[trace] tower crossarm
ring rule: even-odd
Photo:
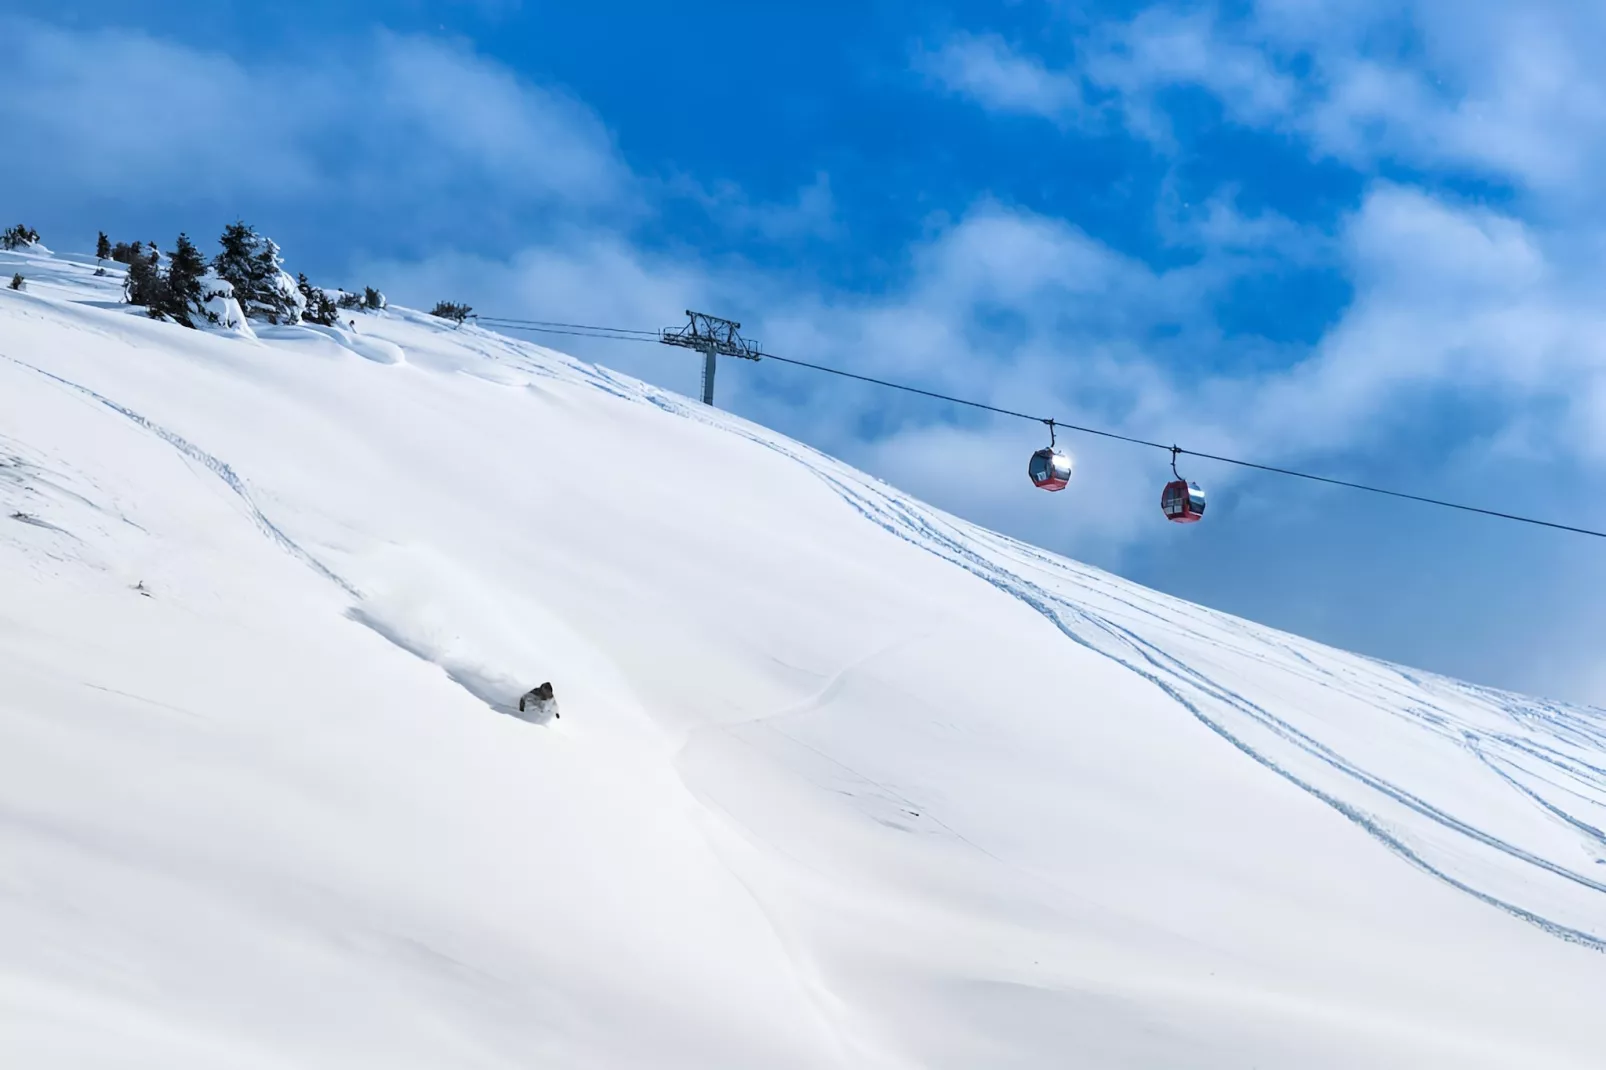
[[[753,360],[761,360],[762,352],[759,343],[741,336],[738,322],[702,313],[687,310],[688,323],[680,327],[664,329],[659,336],[661,342],[702,352]]]

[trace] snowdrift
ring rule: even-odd
[[[0,305],[0,1063],[36,1067],[1599,1067],[1606,954],[1606,713],[1496,692],[1337,651],[1169,598],[963,522],[767,430],[562,354],[399,309],[353,316],[356,329],[262,328],[255,337],[188,331],[133,314],[91,264],[24,251],[0,259],[30,281]],[[517,695],[550,678],[565,715],[544,725],[517,718]]]

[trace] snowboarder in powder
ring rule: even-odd
[[[554,690],[550,682],[545,682],[521,696],[517,707],[521,713],[529,710],[539,714],[549,714],[554,718],[559,717]]]

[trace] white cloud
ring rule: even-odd
[[[1296,450],[1348,447],[1383,438],[1414,420],[1414,408],[1438,398],[1479,399],[1509,427],[1521,427],[1530,451],[1541,450],[1548,459],[1587,464],[1602,464],[1599,395],[1606,387],[1606,313],[1594,296],[1604,274],[1597,269],[1578,274],[1546,247],[1542,236],[1518,220],[1482,208],[1453,206],[1414,189],[1384,186],[1373,191],[1344,227],[1342,246],[1356,294],[1350,308],[1304,363],[1265,380],[1254,392],[1255,432],[1262,440]],[[1549,414],[1543,431],[1529,421],[1539,411]]]
[[[667,195],[686,197],[701,206],[727,230],[734,233],[755,234],[777,243],[809,238],[831,239],[842,234],[830,178],[826,172],[818,171],[811,182],[800,188],[789,202],[778,203],[755,201],[736,183],[722,182],[708,188],[690,176],[680,175],[664,185]]]
[[[1175,171],[1163,185],[1157,209],[1158,230],[1165,241],[1174,246],[1258,258],[1278,267],[1302,266],[1330,261],[1333,256],[1333,240],[1320,227],[1297,222],[1269,207],[1247,212],[1240,207],[1241,183],[1230,183],[1212,191],[1198,203],[1183,200],[1177,191]]]
[[[654,256],[641,251],[620,234],[589,228],[557,234],[551,243],[528,247],[506,258],[494,258],[457,251],[442,252],[422,260],[367,260],[358,265],[359,275],[382,279],[387,294],[399,303],[425,307],[452,294],[459,300],[471,300],[477,310],[488,314],[651,329],[670,325],[660,320],[678,318],[682,309],[707,304],[717,283],[711,272],[695,263],[673,256]]]
[[[1606,73],[1599,71],[1590,43],[1602,39],[1606,18],[1596,5],[1561,3],[1449,5],[1437,0],[1418,0],[1403,11],[1417,49],[1402,56],[1368,56],[1366,41],[1334,41],[1307,31],[1285,14],[1256,29],[1268,48],[1309,58],[1317,88],[1301,112],[1290,115],[1291,125],[1311,135],[1320,149],[1357,162],[1389,157],[1425,166],[1470,168],[1549,193],[1572,190],[1589,180],[1606,147]],[[1372,19],[1398,20],[1402,15],[1373,12]]]
[[[1404,5],[1361,0],[1258,0],[1244,17],[1226,19],[1215,6],[1157,4],[1126,21],[1093,26],[1059,66],[1013,47],[997,36],[960,33],[921,63],[944,87],[995,111],[1031,114],[1057,120],[1088,115],[1083,84],[1103,102],[1099,109],[1120,112],[1130,132],[1171,150],[1175,147],[1163,93],[1178,86],[1200,89],[1218,99],[1231,122],[1303,137],[1315,152],[1368,170],[1389,159],[1420,167],[1469,170],[1549,194],[1591,195],[1595,175],[1606,162],[1606,73],[1595,60],[1594,44],[1606,38],[1606,7],[1563,0],[1542,0],[1521,4],[1468,4],[1447,0],[1409,0]]]
[[[28,145],[29,167],[3,169],[0,190],[72,188],[93,195],[184,203],[200,198],[355,201],[369,208],[416,206],[444,195],[475,197],[482,212],[556,203],[575,208],[618,207],[631,196],[629,173],[616,154],[605,126],[583,105],[547,88],[529,84],[463,46],[379,32],[342,50],[328,49],[299,61],[250,63],[126,30],[66,31],[16,17],[0,20],[9,53],[0,69],[0,121],[15,144]]]
[[[1153,96],[1158,90],[1177,85],[1197,86],[1214,93],[1237,120],[1253,124],[1286,114],[1298,96],[1297,82],[1277,69],[1262,50],[1219,35],[1209,14],[1158,7],[1141,12],[1130,23],[1108,26],[1095,33],[1079,57],[1079,66],[1096,85],[1119,93],[1119,102],[1134,133],[1169,142],[1169,126]]]
[[[1160,7],[1141,14],[1116,36],[1126,44],[1124,55],[1102,57],[1109,82],[1140,97],[1168,84],[1192,84],[1216,94],[1235,121],[1306,136],[1316,151],[1367,168],[1388,159],[1423,167],[1468,169],[1551,194],[1579,191],[1606,158],[1606,75],[1595,61],[1591,43],[1606,38],[1606,10],[1594,5],[1546,0],[1523,4],[1469,4],[1427,0],[1387,6],[1366,0],[1320,3],[1260,0],[1247,19],[1230,22],[1206,13],[1181,14]],[[1304,70],[1298,82],[1288,72]]]
[[[1122,114],[1129,131],[1161,143],[1170,143],[1169,117],[1153,98],[1157,90],[1176,85],[1198,85],[1222,97],[1235,114],[1260,119],[1285,113],[1297,93],[1295,81],[1278,72],[1258,48],[1221,39],[1207,14],[1160,7],[1142,12],[1129,23],[1108,24],[1095,29],[1065,66],[1055,69],[1044,60],[1016,48],[997,35],[955,34],[937,50],[918,54],[916,67],[948,91],[963,96],[992,111],[1040,116],[1063,123],[1085,124],[1112,111]],[[1100,103],[1089,102],[1083,83],[1095,90]]]
[[[47,185],[67,177],[79,188],[103,194],[141,195],[183,173],[185,183],[206,193],[275,186],[291,197],[305,195],[321,181],[313,162],[291,146],[296,119],[229,57],[170,44],[141,34],[97,30],[71,34],[10,17],[0,22],[0,32],[7,40],[7,62],[0,66],[0,122],[15,146],[26,146],[29,168],[4,168],[0,180],[9,186],[31,179]],[[256,144],[293,151],[258,153]]]
[[[1079,119],[1085,110],[1080,84],[1073,75],[1048,70],[1042,62],[1018,52],[996,35],[957,34],[936,50],[917,54],[915,66],[949,91],[974,98],[984,106],[998,111],[1034,115],[1055,120]]]
[[[521,81],[505,68],[461,46],[448,45],[434,39],[398,36],[380,33],[369,62],[378,84],[355,99],[376,101],[374,107],[360,109],[361,119],[385,128],[382,135],[395,156],[417,153],[420,165],[442,158],[451,172],[440,177],[443,183],[458,181],[467,169],[504,194],[523,189],[535,196],[553,196],[573,205],[609,202],[622,196],[629,177],[602,122],[585,105],[552,89]]]

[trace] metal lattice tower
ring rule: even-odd
[[[739,333],[740,324],[730,320],[687,310],[688,324],[679,328],[663,329],[659,339],[662,343],[696,350],[704,354],[704,366],[702,382],[702,402],[709,405],[714,404],[714,387],[717,356],[722,355],[757,361],[763,356],[758,343],[741,337]]]

